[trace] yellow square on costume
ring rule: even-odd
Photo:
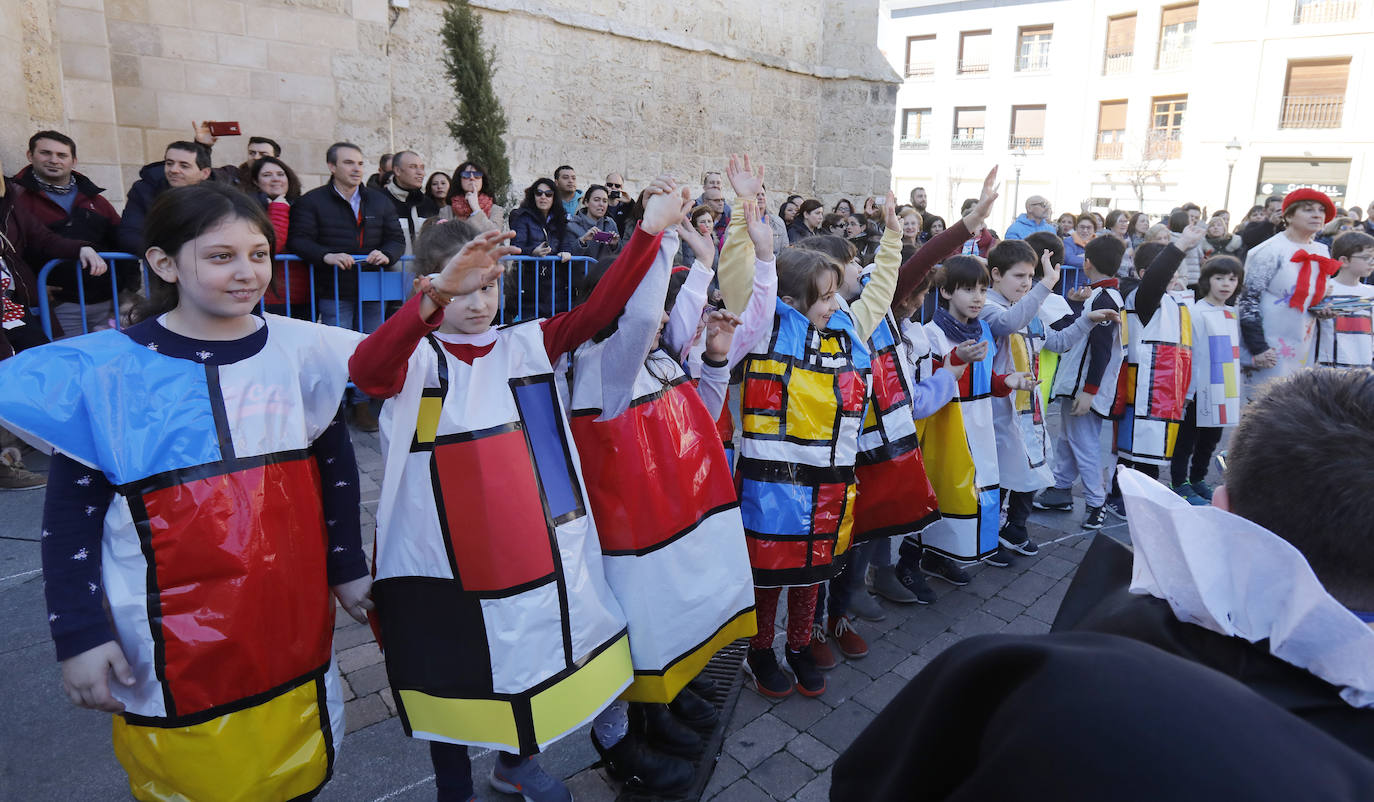
[[[786,371],[787,366],[784,362],[768,359],[754,359],[748,365],[748,371],[753,373],[775,375],[783,375]]]
[[[819,352],[828,355],[834,355],[840,353],[841,349],[841,343],[839,338],[835,337],[823,337],[820,343]]]
[[[436,396],[426,396],[421,398],[417,417],[416,432],[417,443],[433,443],[435,439],[439,422],[443,399]]]
[[[829,442],[833,440],[838,401],[834,375],[794,368],[789,379],[785,414],[786,418],[785,433],[790,437],[806,440]]]
[[[1180,341],[1182,345],[1191,347],[1193,343],[1192,338],[1191,313],[1190,309],[1184,305],[1180,305]]]
[[[766,435],[777,435],[780,431],[780,418],[771,415],[745,414],[743,420],[743,432],[748,433]]]

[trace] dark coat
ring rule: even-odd
[[[508,274],[505,282],[507,320],[514,320],[510,310],[517,310],[520,320],[547,317],[570,308],[569,298],[577,281],[585,272],[585,263],[571,262],[542,261],[537,263],[520,262],[514,274]],[[522,256],[532,256],[534,247],[547,243],[551,249],[550,258],[561,252],[579,255],[581,251],[576,239],[568,229],[561,207],[555,204],[549,217],[543,220],[537,209],[517,208],[510,216],[511,228],[517,233],[511,244],[521,249]]]
[[[144,166],[139,173],[140,178],[130,188],[116,237],[118,250],[142,257],[144,250],[143,230],[147,214],[156,198],[169,187],[162,162],[155,162]]]
[[[394,266],[405,251],[404,237],[393,205],[385,193],[363,187],[359,188],[361,225],[349,204],[329,182],[304,194],[292,205],[287,250],[314,267],[316,297],[332,299],[334,291],[334,269],[323,261],[326,254],[341,253],[364,256],[373,250],[381,250]],[[357,269],[377,269],[363,264],[348,270],[339,270],[339,299],[354,300],[357,296]]]
[[[116,234],[121,217],[103,196],[104,189],[79,172],[74,172],[76,197],[70,213],[48,196],[39,185],[31,167],[25,166],[13,179],[27,191],[18,196],[18,208],[59,236],[88,243],[98,251],[108,252],[117,248]],[[96,277],[81,272],[79,263],[72,259],[55,268],[49,278],[49,285],[56,288],[56,301],[76,303],[80,300],[77,287],[78,280],[84,285],[85,299],[88,303],[99,303],[112,299],[111,281],[109,275]],[[121,289],[137,289],[140,280],[137,262],[114,263]],[[31,251],[24,256],[31,266],[40,270],[46,261],[39,252]]]
[[[25,258],[24,254],[34,254],[45,261],[49,259],[77,259],[82,247],[91,243],[64,238],[55,234],[33,217],[22,210],[28,201],[23,196],[26,191],[22,186],[1,176],[7,190],[0,200],[0,255],[9,268],[14,280],[13,297],[16,302],[26,307],[38,306],[39,292],[36,274]],[[0,359],[11,355],[15,349],[7,336],[0,332]],[[37,319],[31,319],[26,326],[39,327]],[[54,319],[54,334],[61,332]]]

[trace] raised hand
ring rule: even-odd
[[[1188,226],[1180,233],[1177,245],[1185,253],[1198,245],[1204,238],[1206,231],[1206,226],[1199,221]]]
[[[886,194],[886,201],[883,209],[886,229],[895,230],[900,234],[902,228],[900,220],[897,214],[897,205],[894,193],[890,191]]]
[[[993,204],[999,196],[996,181],[998,173],[998,169],[995,165],[987,175],[982,186],[978,202],[964,218],[965,226],[971,231],[975,230],[977,226],[988,218]]]
[[[959,358],[966,363],[980,362],[987,356],[988,348],[988,342],[984,340],[966,340],[955,347],[954,352]]]
[[[742,199],[754,199],[763,186],[764,169],[761,164],[755,172],[749,155],[745,154],[742,158],[732,153],[726,172],[726,176],[738,197]]]
[[[678,233],[680,238],[692,251],[696,259],[702,262],[708,269],[712,267],[713,260],[710,255],[714,253],[714,247],[710,239],[686,223],[679,222],[674,228]]]
[[[1065,296],[1067,300],[1078,303],[1085,303],[1091,295],[1092,291],[1091,287],[1084,285],[1069,291]]]
[[[512,231],[503,232],[492,230],[480,234],[471,240],[447,262],[432,283],[441,292],[451,296],[462,295],[473,292],[498,279],[504,269],[500,261],[504,256],[519,254],[519,249],[507,244],[516,234]]]
[[[775,257],[773,250],[773,231],[771,226],[762,220],[762,211],[754,198],[748,198],[741,201],[744,211],[747,231],[754,245],[756,260],[765,262],[772,261]]]
[[[1041,263],[1043,275],[1041,283],[1052,290],[1057,284],[1059,280],[1061,271],[1060,266],[1053,263],[1051,252],[1047,250],[1042,252]]]
[[[686,186],[681,186],[670,176],[665,174],[654,179],[646,190],[648,197],[645,203],[645,212],[640,224],[645,233],[656,235],[665,229],[681,221],[685,206],[690,203],[690,194]]]
[[[704,355],[715,362],[719,362],[727,358],[732,340],[736,329],[741,323],[740,318],[726,310],[717,310],[708,315],[705,322],[705,330],[706,334]]]

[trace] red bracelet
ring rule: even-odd
[[[419,290],[438,306],[441,308],[447,307],[452,301],[454,296],[445,294],[433,285],[431,274],[420,277]]]

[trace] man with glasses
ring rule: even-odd
[[[1038,195],[1032,195],[1027,198],[1025,205],[1025,213],[1019,216],[1014,223],[1009,226],[1006,232],[1006,239],[1024,239],[1031,234],[1042,231],[1050,233],[1056,233],[1056,226],[1046,221],[1051,211],[1051,206],[1047,199]]]
[[[625,186],[625,182],[621,173],[613,172],[606,175],[604,184],[607,189],[609,197],[609,206],[607,214],[621,231],[625,230],[625,222],[628,218],[633,204],[633,199]]]

